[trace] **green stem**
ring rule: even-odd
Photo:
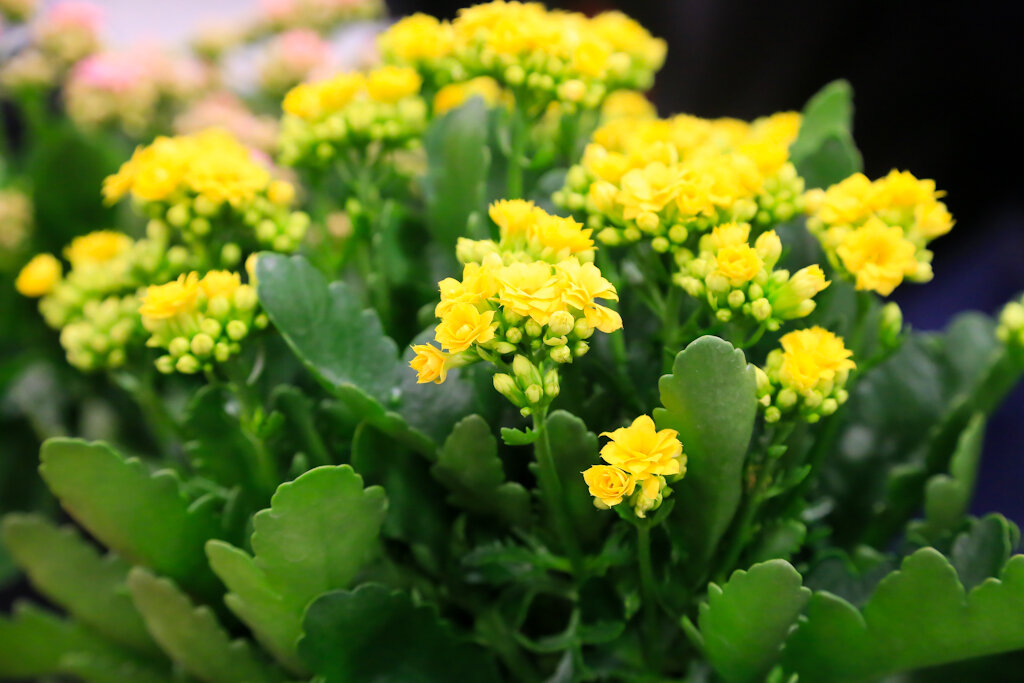
[[[235,395],[239,403],[239,423],[242,434],[250,443],[252,447],[248,463],[249,477],[253,486],[259,491],[269,497],[276,489],[279,483],[279,476],[273,457],[258,434],[263,418],[263,405],[250,386],[244,367],[233,363],[227,363],[222,366],[228,376],[228,387]]]
[[[642,645],[648,665],[654,670],[658,670],[656,641],[658,632],[658,592],[652,566],[651,549],[651,527],[650,520],[638,520],[637,527],[637,556],[640,578],[641,593],[643,602],[642,611]]]
[[[535,454],[538,465],[538,480],[547,510],[552,517],[556,531],[569,558],[574,576],[580,576],[582,572],[582,553],[566,511],[564,493],[552,453],[546,421],[546,409],[538,409],[533,415],[533,426],[537,436],[534,446]]]
[[[525,113],[518,104],[512,110],[509,120],[509,132],[510,150],[508,160],[506,197],[510,199],[523,197],[523,162],[525,154],[527,128],[525,118]]]

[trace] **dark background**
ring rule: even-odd
[[[779,110],[799,109],[823,84],[840,77],[850,81],[855,91],[854,137],[863,154],[866,174],[873,179],[896,167],[936,181],[957,223],[952,233],[933,243],[935,280],[927,285],[903,284],[893,298],[903,307],[905,319],[917,329],[941,329],[954,314],[970,309],[995,314],[1005,301],[1024,290],[1024,131],[1024,47],[1024,4],[1015,2],[877,2],[850,0],[793,0],[777,2],[726,0],[638,0],[619,2],[593,0],[544,4],[590,13],[619,8],[668,41],[668,59],[651,94],[662,115],[685,112],[708,117],[729,116],[750,119]],[[998,511],[1024,526],[1024,390],[1020,386],[989,424],[981,475],[974,506],[976,514]],[[450,18],[464,2],[387,1],[393,16],[419,11]]]

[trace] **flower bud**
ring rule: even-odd
[[[898,304],[894,302],[889,302],[883,306],[881,314],[880,335],[882,343],[886,346],[891,348],[896,345],[902,330],[903,322],[903,317],[902,312]]]
[[[250,311],[254,309],[258,300],[256,292],[254,288],[248,285],[241,285],[235,291],[233,297],[235,307],[241,311]]]
[[[230,345],[225,342],[218,342],[214,348],[214,358],[219,362],[225,362],[230,358],[231,352]]]
[[[765,422],[771,424],[779,421],[781,417],[781,411],[775,406],[771,406],[765,409],[764,418]]]
[[[765,264],[765,267],[769,269],[773,267],[781,255],[782,247],[780,239],[774,230],[770,230],[760,235],[755,242],[755,250]]]
[[[220,257],[221,265],[227,268],[231,268],[237,265],[241,260],[242,253],[238,244],[232,242],[226,244],[222,247]]]
[[[175,204],[169,208],[166,214],[166,220],[171,225],[179,228],[183,227],[189,222],[190,218],[188,207],[183,204]]]
[[[164,355],[157,358],[155,362],[155,365],[158,371],[163,374],[170,374],[174,371],[175,363],[174,359],[169,355]]]
[[[210,315],[222,318],[228,315],[231,310],[231,303],[223,296],[215,296],[207,303],[207,311]]]
[[[183,337],[174,337],[168,345],[168,352],[174,357],[178,357],[188,352],[190,345],[189,340]]]
[[[732,290],[727,297],[727,301],[730,307],[735,308],[742,306],[745,301],[745,296],[742,290]]]
[[[174,367],[180,372],[184,374],[193,374],[200,369],[200,362],[194,356],[186,354],[177,359]]]
[[[505,336],[506,340],[511,344],[518,344],[522,339],[522,330],[516,327],[512,327],[507,330]]]
[[[544,393],[550,398],[556,397],[560,392],[560,385],[558,372],[557,368],[552,368],[544,375]]]
[[[580,318],[575,321],[573,328],[573,332],[577,338],[581,340],[590,338],[594,333],[594,329],[585,318]]]
[[[196,217],[189,223],[190,230],[195,234],[201,236],[209,234],[212,227],[210,221],[206,218],[200,217]]]
[[[548,331],[551,336],[557,337],[561,337],[570,333],[574,328],[576,322],[572,314],[567,311],[556,311],[551,317],[548,323]]]
[[[761,298],[751,303],[751,314],[756,320],[761,321],[767,320],[772,315],[772,306],[767,298]]]
[[[200,322],[199,327],[202,332],[212,338],[215,338],[219,336],[222,330],[221,324],[216,320],[212,318],[204,318]]]
[[[214,340],[208,335],[203,333],[199,333],[192,338],[190,345],[190,350],[195,356],[204,357],[208,355],[213,351],[214,345]]]
[[[513,360],[512,368],[516,378],[522,385],[538,384],[542,382],[542,379],[538,369],[529,359],[522,355],[516,355]]]
[[[660,223],[657,214],[646,210],[636,217],[636,225],[642,230],[649,232],[656,231]]]
[[[538,384],[530,384],[525,391],[525,395],[527,402],[531,405],[537,405],[543,400],[544,394],[542,386]]]
[[[572,352],[566,344],[552,349],[550,353],[550,356],[552,360],[558,363],[567,363],[572,361]]]
[[[543,330],[541,326],[537,322],[531,318],[526,323],[524,327],[526,334],[532,337],[538,337],[542,334]]]
[[[487,345],[492,349],[499,354],[504,355],[514,353],[517,347],[514,344],[503,341],[495,341]]]
[[[584,356],[589,350],[589,344],[585,341],[578,341],[574,346],[572,351],[573,355],[578,358]]]
[[[248,333],[248,328],[246,324],[240,320],[232,320],[227,323],[225,330],[228,337],[234,341],[238,341],[244,338]]]

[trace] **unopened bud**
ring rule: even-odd
[[[199,333],[192,338],[190,345],[190,349],[193,354],[197,356],[202,357],[209,355],[212,351],[214,347],[214,340],[208,335],[203,333]]]
[[[232,320],[227,323],[225,330],[230,340],[237,341],[243,339],[248,333],[248,326],[240,320]]]
[[[550,356],[552,360],[558,363],[567,363],[572,361],[572,352],[566,344],[552,349],[550,352]]]
[[[752,302],[751,307],[751,313],[754,318],[759,321],[763,321],[769,318],[772,313],[772,307],[768,299],[762,297]]]
[[[544,396],[543,388],[538,384],[531,384],[525,391],[525,396],[529,404],[533,405],[537,405],[543,400]]]
[[[507,330],[505,337],[508,342],[512,344],[518,344],[522,339],[522,331],[516,327],[512,327]]]
[[[574,356],[578,358],[584,356],[589,350],[589,344],[585,341],[578,341],[574,346],[572,352]]]
[[[550,335],[554,337],[562,337],[570,333],[574,328],[576,322],[572,314],[567,311],[556,311],[551,317],[548,323],[548,330]]]
[[[193,374],[200,369],[200,362],[194,356],[185,354],[176,360],[175,367],[179,372],[186,374]]]
[[[557,396],[560,392],[560,388],[559,377],[557,368],[552,368],[545,374],[544,381],[544,392],[548,397],[553,398]]]
[[[168,345],[168,351],[172,356],[177,357],[181,356],[189,351],[190,344],[188,339],[181,337],[174,337]]]
[[[536,321],[531,318],[526,323],[524,327],[526,334],[532,337],[538,337],[542,334],[543,330],[541,326]]]

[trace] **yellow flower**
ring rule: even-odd
[[[456,304],[447,311],[435,329],[435,338],[441,345],[442,349],[454,353],[466,350],[474,343],[484,343],[494,338],[494,333],[497,323],[493,322],[494,312],[489,310],[482,313],[474,306],[470,304]]]
[[[528,263],[514,263],[501,269],[498,275],[499,283],[498,300],[502,307],[517,314],[531,318],[540,325],[547,325],[553,313],[564,308],[562,301],[562,284],[550,264],[540,261]]]
[[[540,212],[531,230],[531,236],[545,248],[549,248],[562,255],[571,255],[594,250],[594,242],[591,238],[592,229],[584,229],[582,224],[573,219],[550,215]]]
[[[194,307],[199,291],[199,278],[198,273],[192,272],[187,275],[183,274],[175,280],[162,285],[149,286],[143,296],[139,311],[144,319],[157,320],[167,319],[188,311]]]
[[[763,265],[762,259],[758,255],[755,249],[746,244],[736,244],[719,249],[716,255],[716,267],[724,276],[735,282],[747,282],[753,279],[760,271]]]
[[[915,207],[914,222],[912,230],[926,240],[930,240],[948,233],[952,229],[954,222],[952,217],[945,204],[941,202],[935,201],[928,203],[924,203]]]
[[[919,267],[915,257],[916,248],[913,243],[906,239],[901,228],[897,226],[888,226],[876,217],[872,217],[859,228],[848,233],[835,250],[847,271],[856,276],[856,288],[862,290],[873,290],[884,296],[889,295],[902,281],[906,276],[913,275]]]
[[[290,90],[285,96],[282,103],[283,112],[310,122],[319,117],[324,112],[321,100],[321,90],[315,84],[303,83]]]
[[[366,86],[370,97],[379,102],[395,102],[405,97],[418,93],[422,84],[422,79],[416,71],[407,67],[386,66],[373,70],[368,76]]]
[[[616,467],[605,465],[594,465],[582,473],[590,493],[595,499],[596,506],[606,509],[621,503],[624,497],[632,495],[636,484],[636,479]]]
[[[85,265],[105,263],[121,255],[131,248],[133,242],[131,238],[125,234],[109,230],[100,230],[73,239],[69,246],[65,248],[64,254],[66,259],[70,262],[73,268]]]
[[[218,296],[222,296],[229,299],[241,285],[239,274],[233,272],[220,270],[222,271],[211,271],[206,274],[199,283],[201,289],[208,299],[212,299]]]
[[[407,62],[425,59],[435,59],[447,55],[453,48],[453,38],[450,25],[441,22],[433,16],[419,13],[401,19],[378,37],[378,44],[382,53],[393,57],[402,62]]]
[[[684,168],[677,165],[667,165],[659,161],[649,164],[642,169],[634,169],[627,172],[621,179],[621,189],[618,200],[623,205],[623,215],[627,220],[636,218],[640,213],[660,211],[673,200],[686,180]]]
[[[453,278],[447,278],[439,282],[440,300],[435,309],[435,315],[441,319],[453,306],[460,304],[470,304],[475,305],[481,303],[495,295],[498,289],[498,281],[492,266],[487,263],[482,265],[473,262],[465,264],[461,282]]]
[[[501,240],[504,241],[528,236],[540,215],[546,215],[542,210],[535,206],[533,202],[521,199],[503,200],[496,201],[490,205],[488,212],[490,217],[499,228]]]
[[[141,199],[149,201],[158,201],[168,198],[178,187],[195,150],[191,139],[169,138],[161,136],[155,139],[152,144],[138,151],[132,160],[133,170],[132,193]]]
[[[600,78],[604,76],[612,53],[608,45],[602,41],[592,40],[585,40],[572,51],[571,67],[584,76],[595,78]]]
[[[126,195],[132,188],[134,181],[134,167],[131,159],[122,165],[117,173],[108,176],[103,180],[102,193],[105,203],[110,204],[114,204]]]
[[[417,384],[433,382],[441,385],[446,379],[447,373],[446,362],[448,355],[433,345],[429,344],[411,346],[416,355],[410,362],[410,367],[417,371]]]
[[[351,102],[366,86],[366,79],[361,73],[355,72],[339,74],[329,79],[313,84],[317,87],[322,114],[330,114],[340,110]]]
[[[16,277],[15,286],[18,292],[24,296],[36,298],[44,296],[50,293],[61,279],[62,273],[62,267],[60,263],[53,255],[45,253],[35,255],[23,268]]]
[[[563,299],[564,303],[583,312],[586,321],[592,327],[606,333],[614,332],[622,327],[622,319],[616,311],[597,303],[596,299],[618,300],[618,295],[613,285],[603,277],[599,269],[592,263],[581,263],[574,259],[567,259],[556,266],[558,272],[563,278]]]
[[[631,169],[629,161],[625,155],[617,152],[610,152],[603,146],[592,142],[585,148],[582,162],[582,166],[599,179],[611,183],[618,183],[624,174]]]
[[[503,93],[501,86],[493,78],[482,76],[463,82],[449,84],[439,89],[434,98],[434,114],[439,115],[458,107],[475,97],[480,97],[487,106],[493,106],[501,100]]]
[[[250,201],[262,190],[266,188],[270,181],[270,175],[268,170],[254,161],[246,149],[235,143],[229,146],[214,146],[194,159],[186,178],[188,185],[198,194],[202,195],[216,203],[228,202],[234,205]]]
[[[779,373],[780,378],[784,384],[791,386],[802,392],[811,391],[821,384],[835,381],[838,377],[841,381],[847,372],[855,367],[855,363],[851,360],[852,352],[844,346],[843,340],[828,330],[816,326],[811,328],[790,332],[783,336],[780,341],[783,351],[783,358]]]
[[[602,117],[606,120],[621,118],[638,119],[654,118],[656,114],[656,108],[645,95],[639,92],[630,90],[619,90],[612,93],[607,97],[602,105],[601,112]]]
[[[671,475],[682,474],[685,470],[685,456],[676,431],[671,429],[657,430],[653,421],[649,416],[643,415],[636,418],[629,427],[617,429],[612,433],[605,432],[601,436],[609,436],[611,440],[601,450],[601,458],[611,465],[618,467],[641,480],[656,475]]]
[[[720,250],[727,247],[747,244],[749,236],[750,228],[749,224],[731,222],[716,226],[712,231],[710,237],[711,243],[715,248]]]

